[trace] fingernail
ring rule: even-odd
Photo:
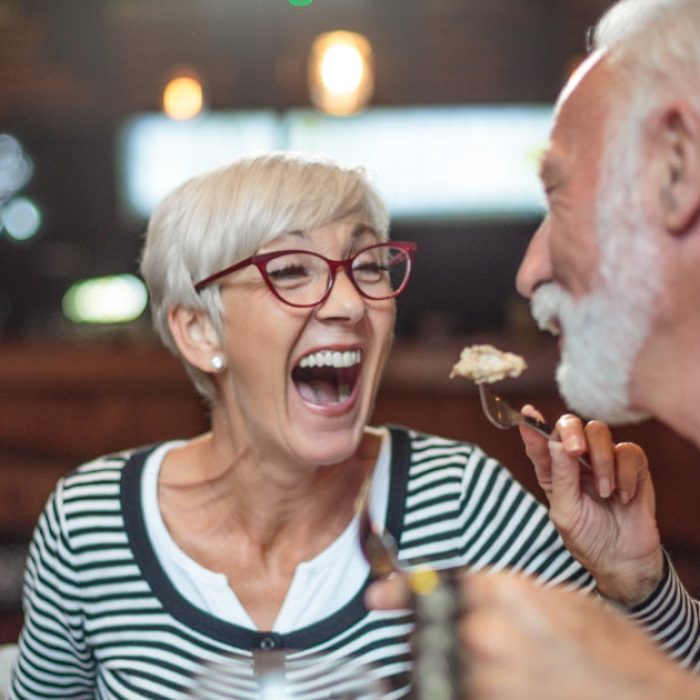
[[[598,479],[598,489],[599,495],[603,498],[609,498],[611,491],[611,486],[609,478],[604,476]]]
[[[568,452],[582,452],[585,448],[583,441],[577,436],[573,436],[568,438],[566,442],[566,447]]]
[[[621,491],[619,494],[620,499],[625,506],[629,501],[630,499],[629,493],[625,491]]]

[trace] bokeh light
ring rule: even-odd
[[[202,112],[204,105],[204,92],[202,84],[197,75],[192,72],[177,74],[169,80],[163,91],[163,110],[167,116],[175,120],[188,120],[197,116]]]
[[[148,295],[144,283],[133,274],[118,275],[99,277],[78,281],[71,286],[63,297],[62,306],[65,316],[75,323],[106,324],[125,323],[136,319],[145,311],[148,301]]]
[[[357,112],[367,105],[373,93],[374,87],[374,60],[371,45],[365,37],[356,33],[344,31],[336,31],[318,35],[312,46],[309,67],[309,85],[312,102],[324,112],[335,115],[349,115]]]
[[[25,241],[34,237],[40,229],[42,218],[41,213],[37,205],[28,198],[21,197],[17,197],[10,200],[4,205],[0,211],[0,221],[6,233],[12,238],[17,241]]]
[[[5,133],[0,133],[0,202],[10,197],[28,183],[33,173],[33,165],[31,159],[26,155],[20,142],[12,135]]]
[[[349,94],[356,90],[362,81],[363,73],[363,57],[356,47],[345,44],[337,44],[329,47],[323,56],[320,67],[321,78],[325,87],[330,91],[337,94]]]

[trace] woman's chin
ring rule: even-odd
[[[295,433],[294,444],[294,450],[303,462],[320,466],[340,463],[352,457],[357,452],[363,437],[363,426],[356,425],[352,426],[318,426],[314,429],[305,429]]]

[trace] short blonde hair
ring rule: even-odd
[[[148,287],[154,327],[164,343],[174,354],[181,356],[168,326],[168,309],[178,305],[207,312],[217,330],[221,330],[222,314],[219,285],[213,284],[198,294],[193,287],[194,282],[255,253],[262,245],[291,230],[307,230],[353,217],[373,228],[379,240],[387,240],[389,231],[389,217],[385,205],[361,168],[346,167],[326,157],[288,152],[281,152],[240,159],[227,166],[190,179],[166,197],[155,210],[148,225],[141,261],[141,272]],[[185,362],[185,366],[197,390],[212,404],[215,399],[214,384],[208,375]]]

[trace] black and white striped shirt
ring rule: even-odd
[[[29,553],[24,594],[25,622],[11,695],[16,700],[35,698],[108,699],[217,697],[217,682],[234,698],[257,698],[260,666],[285,657],[296,698],[336,698],[342,684],[369,677],[382,685],[385,698],[405,697],[409,690],[411,615],[405,611],[367,611],[363,604],[365,583],[350,602],[318,623],[284,634],[251,630],[211,616],[182,597],[165,574],[147,536],[140,498],[142,466],[154,447],[104,457],[84,465],[60,480],[37,525]],[[390,493],[386,525],[399,543],[402,563],[430,560],[436,567],[513,568],[530,573],[544,583],[561,583],[591,589],[593,580],[567,552],[543,508],[502,466],[472,445],[392,427]],[[215,680],[191,690],[208,667],[216,670]],[[667,622],[655,620],[657,636],[664,637]],[[636,614],[654,618],[652,603]],[[692,630],[678,633],[697,635],[697,623]]]

